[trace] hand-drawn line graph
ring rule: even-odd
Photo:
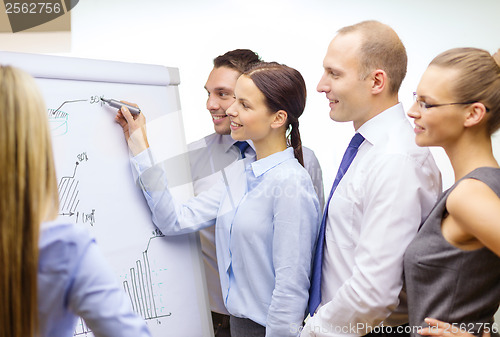
[[[86,99],[80,99],[76,100],[71,100],[65,101],[56,109],[48,109],[48,116],[50,128],[53,136],[60,136],[65,135],[68,131],[68,122],[69,114],[66,112],[60,110],[64,105],[68,103],[80,102],[89,101]]]
[[[71,176],[65,176],[61,178],[58,187],[60,202],[60,208],[59,215],[63,216],[72,217],[76,215],[75,223],[81,222],[88,223],[93,226],[95,222],[95,209],[89,212],[77,211],[80,202],[79,195],[80,192],[79,187],[80,181],[76,177],[78,167],[82,161],[86,161],[89,160],[85,151],[77,156],[78,160],[75,164],[75,167]]]
[[[162,323],[158,319],[165,317],[173,316],[171,312],[166,312],[157,302],[156,298],[159,297],[154,290],[155,286],[159,286],[152,279],[152,272],[148,253],[152,240],[165,236],[157,229],[153,232],[153,237],[150,237],[146,248],[142,253],[141,259],[137,260],[134,267],[130,268],[130,285],[128,280],[123,281],[123,287],[131,302],[133,310],[146,321],[156,319],[158,324]],[[82,318],[80,317],[73,336],[89,336],[92,332],[87,326]]]
[[[152,279],[151,267],[148,255],[148,253],[152,240],[164,236],[158,229],[153,232],[154,236],[149,239],[146,249],[142,253],[142,260],[137,260],[134,268],[130,268],[130,286],[128,280],[123,281],[123,286],[130,299],[134,311],[146,320],[155,319],[171,316],[171,312],[163,313],[163,308],[158,308],[155,298],[157,297],[153,290],[154,283]]]
[[[51,109],[48,109],[48,115],[49,125],[53,136],[60,136],[66,134],[68,130],[68,113],[67,113],[63,111]]]

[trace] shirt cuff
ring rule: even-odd
[[[130,158],[130,161],[133,168],[134,181],[137,181],[139,176],[141,176],[145,171],[149,169],[155,165],[156,161],[152,152],[149,147],[148,148],[135,156]]]
[[[153,155],[153,153],[148,147],[147,149],[143,151],[134,157],[130,158],[130,161],[136,170],[138,174],[143,174],[146,170],[151,168],[152,167],[156,164],[156,161]]]

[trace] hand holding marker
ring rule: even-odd
[[[130,150],[134,156],[135,156],[150,147],[147,139],[146,126],[146,120],[144,114],[140,113],[142,111],[133,103],[126,103],[111,99],[107,99],[101,98],[103,102],[105,102],[111,106],[119,109],[116,113],[115,120],[122,128]]]
[[[127,107],[132,115],[136,115],[140,114],[141,111],[140,108],[121,102],[114,99],[109,99],[101,98],[102,101],[106,103],[112,107],[120,109],[123,106]]]

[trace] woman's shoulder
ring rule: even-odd
[[[83,227],[71,224],[52,224],[48,226],[42,226],[39,242],[40,255],[39,260],[39,268],[41,272],[47,272],[54,268],[60,269],[61,268],[65,269],[69,267],[73,261],[78,261],[80,256],[84,253],[86,249],[94,240],[89,234],[87,230]]]
[[[318,199],[317,194],[310,175],[308,171],[294,158],[283,162],[274,169],[273,172],[269,172],[268,181],[273,188],[285,188],[288,192],[295,191],[295,195],[307,199]]]
[[[78,243],[92,241],[92,240],[87,229],[82,226],[66,223],[44,223],[41,227],[40,244],[44,245],[50,244],[54,242],[71,242]]]
[[[451,196],[452,201],[459,202],[464,199],[468,199],[472,196],[479,196],[494,197],[494,195],[500,198],[500,168],[488,167],[480,167],[470,172],[457,182],[451,191],[448,200]]]
[[[500,217],[500,183],[493,181],[493,185],[489,179],[481,179],[481,174],[479,174],[475,170],[456,183],[454,187],[450,192],[446,201],[446,208],[448,212],[466,232],[474,234],[485,225],[491,221],[496,222]],[[500,169],[496,169],[497,179],[500,178]]]
[[[498,194],[500,191],[494,191],[491,186],[482,180],[471,178],[467,178],[458,182],[449,194],[447,201],[447,208],[452,208],[456,210],[463,210],[465,211],[470,210],[471,203],[473,200],[477,201],[487,199],[498,199],[500,200]],[[481,206],[481,202],[474,202],[477,206]]]

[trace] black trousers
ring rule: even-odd
[[[265,337],[266,331],[265,327],[249,319],[244,318],[240,318],[230,315],[231,335],[234,337]]]
[[[215,337],[231,337],[230,328],[230,319],[229,315],[226,315],[215,312],[212,311],[212,320],[214,331],[214,333]]]

